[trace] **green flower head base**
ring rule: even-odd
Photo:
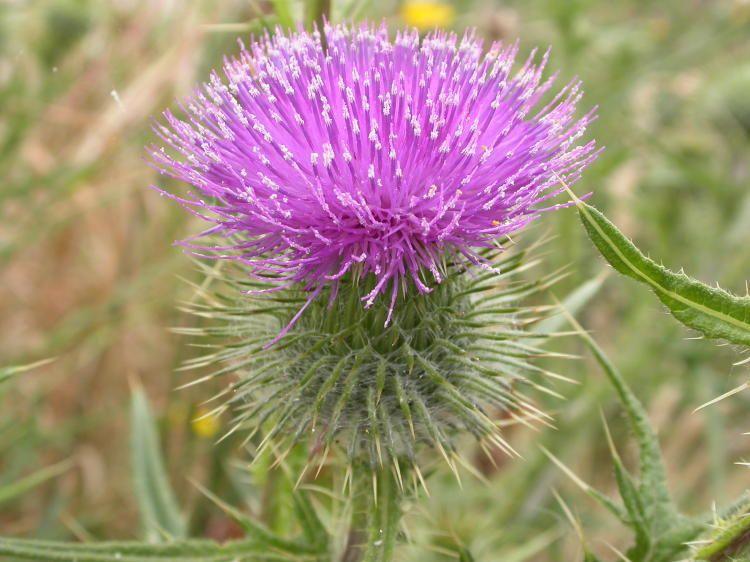
[[[210,376],[237,375],[226,394],[235,417],[231,431],[246,431],[260,453],[271,444],[282,457],[297,443],[307,443],[311,464],[324,463],[332,449],[342,452],[351,464],[364,463],[373,468],[391,465],[401,484],[401,465],[417,468],[412,474],[420,475],[418,456],[422,445],[438,450],[453,469],[460,460],[453,439],[460,434],[472,434],[487,452],[498,448],[511,456],[515,452],[500,434],[497,419],[509,418],[523,424],[548,423],[548,418],[525,393],[528,387],[544,388],[535,379],[545,375],[561,378],[528,362],[543,353],[534,343],[546,335],[523,331],[525,326],[545,315],[549,307],[521,307],[517,302],[551,285],[555,276],[525,282],[521,275],[539,262],[525,259],[524,252],[483,251],[482,256],[493,264],[492,270],[472,277],[461,266],[443,265],[444,281],[430,294],[414,294],[395,309],[390,325],[383,327],[389,308],[384,302],[364,310],[358,299],[371,288],[362,280],[343,283],[336,300],[320,299],[313,302],[285,337],[268,350],[266,344],[295,315],[306,294],[295,291],[263,293],[258,282],[246,280],[240,275],[222,275],[226,297],[212,295],[209,302],[195,306],[195,313],[213,319],[203,334],[233,340],[230,345],[220,344],[218,352],[192,363],[194,367],[216,362],[222,366]],[[236,296],[249,290],[256,291],[252,299]]]

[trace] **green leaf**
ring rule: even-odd
[[[145,393],[141,387],[135,386],[132,391],[131,402],[131,459],[134,482],[135,494],[146,538],[152,542],[163,541],[165,537],[184,538],[187,532],[186,522],[181,513],[169,482],[162,458],[158,434]]]
[[[739,297],[717,288],[713,288],[682,273],[675,273],[658,264],[647,257],[610,222],[599,210],[577,198],[571,193],[575,200],[581,220],[591,240],[607,261],[619,272],[649,286],[677,319],[687,326],[698,331],[709,338],[720,339],[750,347],[750,297]]]
[[[51,562],[55,561],[68,562],[212,562],[256,562],[272,560],[290,560],[289,555],[275,552],[269,549],[267,545],[250,540],[235,541],[219,544],[205,540],[188,540],[156,545],[139,542],[106,542],[90,544],[83,544],[25,539],[0,538],[0,557],[7,556],[39,562]],[[306,558],[299,557],[294,560],[302,560]]]
[[[679,522],[681,518],[668,490],[666,472],[658,439],[650,424],[647,414],[642,404],[633,393],[618,370],[595,341],[572,316],[568,315],[569,322],[579,331],[581,337],[613,386],[626,413],[632,430],[635,434],[638,445],[640,461],[640,484],[637,490],[648,520],[652,527],[664,529]]]
[[[636,544],[627,551],[627,559],[637,562],[670,562],[683,558],[688,544],[696,539],[706,526],[704,522],[688,518],[679,512],[668,491],[666,473],[657,437],[650,425],[645,409],[628,386],[620,373],[593,339],[563,307],[564,312],[572,326],[577,330],[612,384],[625,411],[638,444],[640,461],[639,482],[627,471],[618,454],[606,423],[604,424],[606,437],[612,454],[617,484],[627,513],[619,517],[636,534]],[[552,456],[548,453],[549,457],[585,490],[591,493],[590,488]],[[608,498],[599,499],[598,493],[593,495],[608,507]],[[615,510],[611,509],[616,516],[621,513],[618,505]],[[597,560],[592,557],[584,560]]]
[[[631,475],[627,471],[618,453],[607,424],[602,413],[603,422],[606,436],[614,466],[615,477],[619,492],[627,511],[629,520],[628,524],[634,532],[636,539],[636,543],[631,552],[643,553],[648,551],[652,542],[652,534],[641,496]]]

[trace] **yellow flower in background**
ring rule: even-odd
[[[449,26],[453,23],[455,16],[455,11],[453,6],[444,2],[416,1],[407,1],[402,5],[401,16],[405,23],[421,30],[427,30],[439,27],[445,27]]]
[[[199,437],[207,439],[215,436],[218,432],[220,428],[220,424],[219,417],[216,412],[200,407],[191,421],[191,427],[194,434]]]

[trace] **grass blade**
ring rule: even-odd
[[[54,360],[54,358],[48,358],[28,364],[12,366],[0,368],[0,385],[9,381],[13,377],[17,375],[47,364]]]
[[[12,483],[6,485],[0,486],[0,505],[8,502],[26,493],[32,489],[68,471],[73,465],[72,461],[69,459],[41,469]]]

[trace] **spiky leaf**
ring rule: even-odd
[[[684,324],[709,338],[726,340],[733,343],[750,346],[750,297],[739,297],[717,288],[713,288],[684,274],[670,271],[647,257],[596,208],[576,198],[580,218],[590,238],[604,258],[619,272],[649,286],[675,317]]]
[[[657,436],[651,426],[645,409],[627,384],[619,371],[592,337],[571,317],[571,322],[578,329],[583,340],[589,348],[615,390],[628,418],[630,426],[637,439],[640,462],[640,483],[638,491],[648,518],[658,527],[665,528],[679,519],[677,509],[668,492],[666,472]]]
[[[237,541],[220,544],[205,540],[188,540],[156,545],[139,542],[104,542],[92,544],[80,544],[52,541],[0,538],[0,557],[7,556],[38,562],[131,562],[256,562],[290,560],[290,555],[269,550],[268,545],[250,540]],[[307,560],[316,560],[310,556]],[[299,560],[306,559],[300,556]]]
[[[141,387],[133,387],[131,399],[131,458],[135,493],[146,537],[152,542],[158,542],[166,537],[185,538],[187,531],[186,521],[180,511],[169,481],[163,462],[157,429],[145,393]]]
[[[681,558],[687,549],[687,543],[696,539],[706,528],[703,522],[689,519],[679,512],[668,491],[666,473],[657,437],[650,424],[645,410],[620,373],[601,348],[573,317],[568,314],[568,319],[578,331],[613,386],[627,415],[630,426],[636,437],[640,460],[639,480],[629,474],[620,460],[607,429],[607,434],[614,458],[616,479],[627,515],[624,521],[633,531],[636,536],[636,543],[627,553],[628,559],[634,562],[672,562]],[[608,507],[609,499],[604,502]]]

